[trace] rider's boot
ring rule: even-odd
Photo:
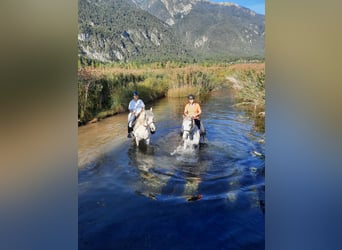
[[[128,133],[127,138],[132,138],[131,132],[134,130],[129,126],[128,127]]]
[[[200,121],[200,125],[199,129],[200,131],[200,135],[205,136],[206,135],[206,131],[203,125],[202,121]]]

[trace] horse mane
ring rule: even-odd
[[[144,122],[145,118],[145,112],[147,111],[144,110],[143,109],[137,118],[136,121],[136,125],[141,124]]]
[[[153,112],[151,110],[147,110],[143,109],[139,115],[136,120],[136,124],[140,124],[139,125],[143,123],[144,123],[145,119],[148,117],[153,116]]]
[[[151,110],[147,110],[145,111],[146,115],[147,116],[153,116],[153,112]]]

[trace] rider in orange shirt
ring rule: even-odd
[[[205,132],[200,120],[200,116],[202,112],[200,105],[196,102],[193,100],[195,99],[194,95],[190,94],[188,97],[189,103],[187,103],[184,110],[184,114],[185,116],[189,116],[194,119],[195,123],[202,134],[206,133]]]

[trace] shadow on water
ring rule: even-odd
[[[233,109],[231,99],[226,97],[229,93],[220,92],[202,102],[203,115],[202,119],[207,130],[208,143],[201,144],[197,151],[172,153],[181,143],[180,131],[181,117],[185,101],[180,99],[164,99],[154,105],[153,109],[157,125],[157,131],[151,138],[151,145],[138,147],[131,141],[126,139],[79,170],[79,249],[236,249],[264,249],[265,169],[264,144],[264,135],[253,130],[253,123],[243,112]],[[126,134],[117,132],[118,140],[123,139]],[[112,122],[117,122],[114,117]]]

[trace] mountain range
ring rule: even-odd
[[[251,10],[232,3],[214,3],[203,0],[79,0],[78,19],[79,24],[78,43],[79,57],[105,62],[129,62],[133,61],[148,62],[173,60],[188,61],[213,60],[225,60],[233,58],[264,58],[265,16],[256,13]]]

